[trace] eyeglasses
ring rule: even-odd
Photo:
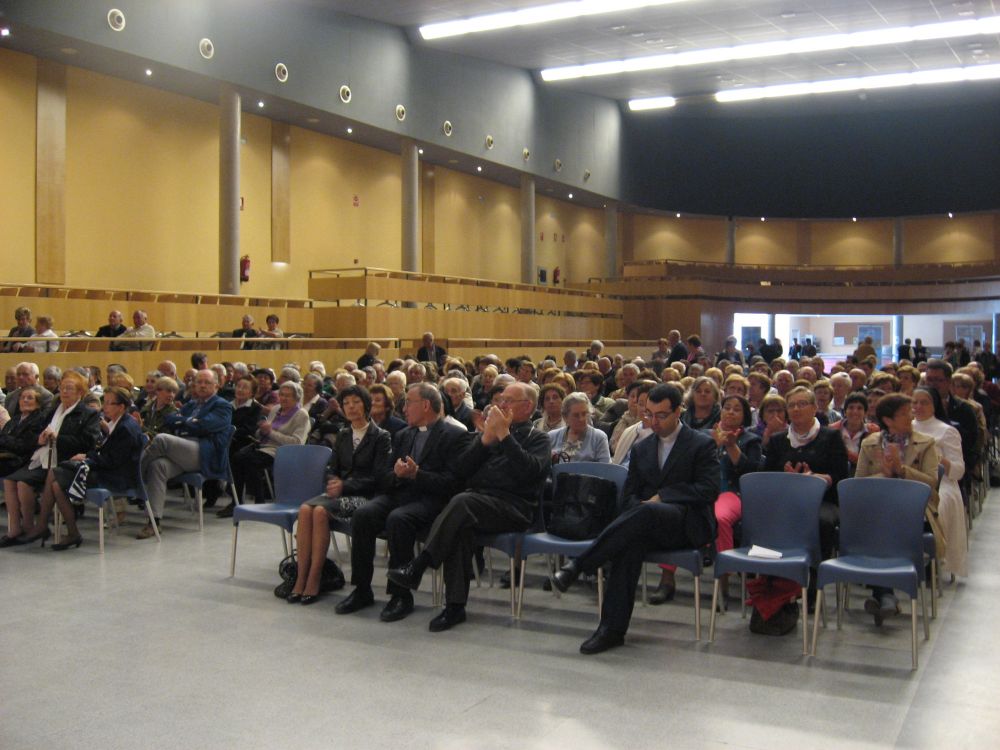
[[[644,418],[654,421],[660,422],[666,420],[674,414],[674,412],[651,412],[647,410],[643,412]]]
[[[502,406],[508,405],[520,402],[527,402],[529,399],[520,399],[500,398],[497,403]]]
[[[787,403],[787,409],[793,409],[806,408],[815,405],[808,401],[800,401],[798,402],[791,402]]]

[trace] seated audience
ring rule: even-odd
[[[37,353],[51,352],[55,352],[59,351],[60,345],[60,341],[46,341],[37,340],[26,342],[22,347],[22,351],[29,351]],[[58,335],[53,329],[53,320],[51,316],[45,315],[40,315],[37,320],[37,328],[34,336],[44,337],[48,339],[57,337]]]
[[[877,422],[870,422],[867,417],[869,410],[867,397],[863,393],[857,392],[849,395],[845,401],[844,410],[842,419],[830,425],[831,429],[837,430],[840,434],[844,443],[847,453],[849,465],[849,476],[854,476],[860,453],[861,444],[866,437],[880,429]]]
[[[147,351],[152,350],[153,342],[131,342],[127,339],[136,339],[155,338],[156,332],[153,326],[148,323],[148,314],[142,310],[135,310],[132,317],[133,326],[128,328],[111,343],[110,347],[111,351],[136,351],[140,350]]]
[[[312,425],[326,410],[329,402],[323,395],[322,391],[323,385],[323,378],[318,374],[313,372],[309,372],[302,378],[303,396],[303,407],[309,415]]]
[[[157,435],[164,432],[168,417],[177,412],[176,400],[179,388],[176,382],[171,378],[163,376],[156,379],[152,398],[147,397],[146,403],[140,411],[143,432],[151,440]]]
[[[259,368],[253,371],[253,376],[257,379],[258,385],[256,393],[256,399],[266,411],[272,408],[278,403],[278,396],[275,386],[275,374],[273,370],[269,368]]]
[[[700,376],[692,384],[685,398],[685,409],[680,418],[684,424],[696,430],[703,430],[712,428],[718,423],[720,416],[720,401],[721,393],[718,385],[712,378],[705,376]]]
[[[108,324],[99,327],[95,335],[97,338],[115,338],[121,335],[127,330],[123,322],[123,316],[121,311],[113,310],[109,313],[108,320]]]
[[[584,461],[606,463],[611,461],[607,435],[590,424],[592,416],[593,408],[588,397],[579,391],[567,395],[563,401],[561,411],[565,426],[548,433],[548,437],[552,456],[552,463]]]
[[[370,415],[371,419],[376,425],[385,430],[393,437],[407,426],[407,422],[396,416],[393,412],[393,393],[387,385],[379,383],[373,385],[368,389],[371,399],[371,410]]]
[[[41,395],[37,387],[30,386],[20,389],[19,408],[16,416],[9,418],[0,430],[0,477],[2,477],[8,518],[8,532],[0,541],[0,548],[22,544],[24,531],[33,525],[32,515],[34,508],[32,501],[28,514],[23,513],[24,508],[18,500],[17,481],[8,477],[27,465],[38,446],[38,438],[46,424],[45,414],[41,402]]]
[[[30,309],[22,306],[15,309],[14,313],[16,325],[9,330],[8,338],[21,338],[33,336],[37,333],[31,324],[32,314]],[[2,352],[15,352],[26,350],[28,342],[22,342],[8,341],[3,344]]]
[[[254,343],[246,340],[259,338],[259,332],[255,325],[254,318],[248,314],[243,316],[241,323],[241,328],[237,329],[232,332],[231,337],[244,339],[240,345],[240,350],[247,350],[255,348]]]
[[[270,341],[264,342],[257,342],[254,346],[255,349],[262,350],[274,350],[283,348],[283,345],[278,339],[284,338],[284,332],[278,327],[280,322],[278,316],[274,314],[271,314],[266,317],[266,328],[258,330],[258,339],[270,339]]]

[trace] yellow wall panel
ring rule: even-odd
[[[736,235],[735,262],[739,264],[760,264],[797,265],[797,222],[774,220],[765,222],[749,219],[742,219],[737,222]]]
[[[986,262],[994,260],[994,214],[989,214],[958,215],[952,219],[942,217],[905,219],[903,223],[903,263],[955,263]]]
[[[589,277],[604,275],[604,210],[587,208],[565,201],[557,200],[544,196],[536,196],[536,264],[548,269],[548,280],[551,284],[553,269],[558,266],[561,271],[561,285],[568,282],[575,283],[586,282]]]
[[[0,141],[3,145],[0,149],[0,226],[2,233],[0,260],[0,275],[6,283],[33,283],[35,279],[35,192],[36,60],[31,56],[0,49]]]
[[[520,189],[436,166],[431,169],[424,169],[425,178],[422,184],[433,191],[433,239],[435,255],[435,273],[512,282],[520,282]]]
[[[118,287],[186,292],[212,292],[218,290],[218,119],[216,107],[190,98],[70,67],[67,84],[67,285],[83,287]]]
[[[810,264],[820,266],[844,266],[893,265],[893,220],[861,220],[857,222],[847,221],[810,221],[811,237],[811,255]]]
[[[282,294],[306,296],[309,270],[368,266],[401,269],[401,165],[397,155],[300,128],[291,128],[291,251],[293,263],[287,267],[275,266],[275,273],[286,273]]]
[[[679,218],[640,214],[633,214],[631,228],[633,245],[631,254],[625,254],[633,261],[656,260],[680,260],[684,261],[725,262],[727,235],[727,224],[724,218]]]
[[[291,274],[286,273],[287,267],[272,265],[271,260],[271,124],[267,118],[243,113],[241,119],[240,175],[240,194],[243,199],[243,209],[240,213],[240,256],[249,255],[251,259],[251,277],[249,282],[240,284],[240,294],[264,297],[293,297],[305,295],[286,288]],[[236,319],[231,328],[237,327],[240,321]]]

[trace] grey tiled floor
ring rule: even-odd
[[[430,634],[425,626],[433,613],[428,592],[418,592],[416,614],[391,626],[378,622],[378,606],[344,618],[332,612],[343,591],[311,607],[291,606],[272,597],[281,550],[277,528],[252,524],[242,526],[237,576],[227,578],[231,523],[208,518],[203,535],[183,510],[170,505],[163,544],[133,540],[139,516],[98,555],[93,515],[84,521],[85,546],[60,554],[37,548],[0,550],[2,661],[0,665],[0,748],[383,748],[717,748],[994,747],[1000,726],[994,706],[1000,676],[1000,654],[994,634],[1000,613],[996,545],[1000,497],[993,493],[972,535],[970,582],[947,587],[929,642],[921,642],[919,672],[910,671],[908,617],[898,617],[878,632],[860,610],[860,594],[843,630],[821,632],[818,659],[803,658],[798,633],[780,639],[752,636],[736,610],[721,618],[715,645],[694,641],[690,580],[681,579],[677,602],[661,607],[638,606],[626,647],[598,657],[581,657],[576,649],[596,624],[594,595],[583,587],[559,599],[541,590],[537,566],[520,623],[511,622],[505,591],[473,588],[469,622],[448,633]],[[708,599],[703,609],[707,637]],[[381,558],[376,581],[384,580]]]

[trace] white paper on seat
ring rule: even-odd
[[[779,551],[756,545],[752,545],[748,552],[748,556],[772,559],[778,559],[782,558],[782,553]]]

